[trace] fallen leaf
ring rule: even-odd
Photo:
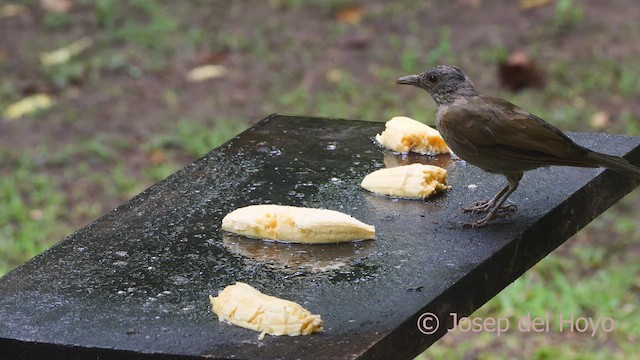
[[[351,24],[357,24],[361,22],[363,17],[364,11],[362,5],[349,5],[339,10],[335,15],[336,19],[341,22]]]
[[[335,69],[330,69],[326,74],[325,76],[328,82],[332,83],[336,83],[340,81],[343,77],[343,73],[342,70],[333,68]]]
[[[609,114],[603,111],[599,111],[594,114],[591,119],[591,123],[592,127],[598,130],[602,130],[608,127],[610,123],[610,119]]]
[[[530,10],[536,8],[542,7],[550,4],[552,0],[519,0],[519,5],[522,10]]]
[[[226,60],[229,56],[229,51],[223,51],[221,52],[217,52],[213,53],[209,52],[200,52],[196,54],[196,63],[199,65],[214,64],[218,64]]]
[[[73,8],[74,4],[73,0],[40,0],[40,6],[45,10],[57,13],[67,13]]]
[[[218,78],[223,77],[227,74],[227,70],[224,66],[220,65],[204,65],[191,69],[187,74],[187,80],[191,82],[198,82]]]
[[[543,70],[539,68],[535,61],[526,53],[522,51],[518,51],[513,53],[504,61],[498,64],[498,74],[501,85],[506,88],[513,91],[528,87],[540,87],[544,86],[545,78]]]
[[[149,160],[150,164],[153,165],[158,165],[165,162],[166,160],[166,155],[164,151],[159,149],[155,149],[150,153]]]
[[[16,119],[21,117],[35,112],[41,110],[51,107],[53,104],[53,99],[46,94],[41,93],[29,96],[18,101],[8,106],[3,113],[4,117],[10,120]]]
[[[25,6],[21,5],[13,4],[6,4],[1,6],[0,9],[0,18],[6,18],[10,17],[27,15],[28,14],[28,10]]]
[[[86,37],[82,37],[82,38],[66,46],[50,52],[40,53],[40,59],[43,66],[48,67],[65,63],[69,61],[72,57],[76,56],[91,46],[93,42],[90,38]]]

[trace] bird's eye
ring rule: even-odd
[[[435,75],[431,74],[430,76],[429,74],[427,78],[429,82],[433,84],[434,83],[436,82],[437,78]]]

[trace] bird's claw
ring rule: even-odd
[[[463,212],[478,213],[488,212],[492,210],[494,203],[491,199],[487,201],[476,201],[469,205],[468,207],[462,208]],[[498,213],[509,212],[514,212],[517,210],[517,206],[514,204],[503,204],[497,211]]]
[[[474,202],[468,206],[461,209],[465,212],[477,213],[489,211],[494,203],[491,200],[487,201],[480,201],[480,200]]]
[[[502,205],[496,213],[488,215],[479,220],[475,221],[467,222],[459,222],[465,228],[481,228],[489,224],[493,220],[495,219],[509,216],[511,212],[514,212],[517,208],[515,204],[510,204],[506,205]]]
[[[480,220],[481,221],[469,222],[459,222],[459,224],[465,228],[480,228],[486,226],[488,223],[488,221],[484,221]]]

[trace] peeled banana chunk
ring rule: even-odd
[[[307,335],[323,330],[323,322],[320,315],[313,315],[297,303],[265,294],[243,282],[237,282],[233,285],[229,285],[215,297],[209,296],[212,310],[218,317],[220,321],[224,321],[245,328],[260,332],[260,339],[264,338],[264,334],[297,336],[298,335]]]
[[[346,214],[332,210],[276,205],[253,205],[234,210],[222,219],[222,230],[249,237],[296,243],[334,243],[359,240],[374,239],[375,235],[375,230],[374,226],[366,224]]]
[[[377,194],[407,198],[412,198],[423,199],[451,188],[447,184],[447,173],[445,169],[436,166],[420,164],[408,165],[382,169],[373,172],[368,175],[362,180],[361,185],[363,188]]]
[[[451,151],[444,141],[439,132],[425,124],[407,117],[398,116],[386,122],[384,131],[380,134],[376,135],[376,140],[385,147],[391,150],[403,153],[414,152],[426,155],[433,155],[445,153],[451,153]]]

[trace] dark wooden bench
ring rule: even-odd
[[[315,359],[409,359],[423,351],[451,328],[451,312],[463,316],[470,314],[619,199],[639,184],[609,170],[553,167],[528,173],[511,199],[520,209],[511,216],[483,229],[464,229],[456,223],[472,218],[459,209],[475,199],[490,198],[505,181],[449,156],[428,157],[392,155],[374,144],[373,137],[384,129],[381,123],[273,115],[94,222],[0,279],[0,349],[3,359],[154,358]],[[275,244],[223,235],[220,230],[221,217],[238,207],[262,202],[340,210],[377,227],[377,237],[375,241],[320,246]],[[302,337],[268,336],[260,342],[256,332],[219,322],[210,309],[208,296],[237,281],[244,281],[269,294],[295,301],[324,318],[325,332]],[[359,188],[360,179],[377,168],[416,161],[447,167],[452,190],[427,201],[394,200],[373,195]],[[582,145],[640,162],[640,138],[574,132],[569,135]],[[424,318],[424,313],[434,313],[440,320],[436,331],[435,322]],[[419,318],[427,331],[418,328]]]

